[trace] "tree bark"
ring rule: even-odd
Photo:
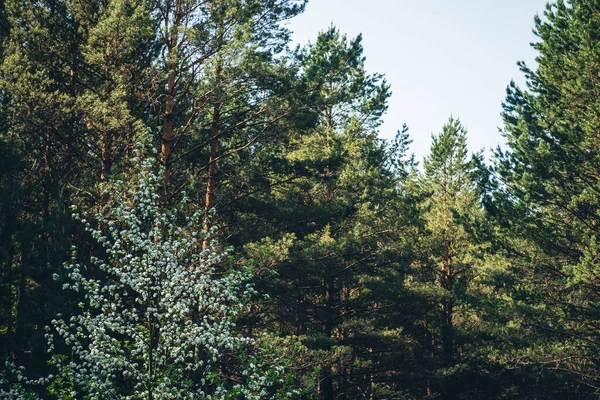
[[[204,230],[208,232],[210,228],[209,214],[211,209],[214,207],[215,203],[216,179],[215,175],[216,171],[216,163],[218,147],[219,122],[220,116],[220,103],[214,103],[213,112],[213,119],[211,129],[209,164],[207,174],[207,179],[206,194],[204,208]],[[204,240],[203,245],[203,249],[208,248],[208,240]]]
[[[101,152],[101,182],[106,182],[107,181],[112,169],[112,154],[111,150],[112,144],[112,135],[108,130],[104,130]]]
[[[327,338],[330,338],[333,331],[334,313],[335,307],[335,280],[333,276],[328,276],[324,279],[325,293],[325,306],[324,329],[324,333]],[[333,371],[331,366],[328,365],[323,367],[319,376],[319,395],[322,400],[334,400]]]
[[[215,204],[216,180],[217,155],[219,142],[219,126],[220,122],[222,101],[220,91],[222,68],[222,63],[219,56],[216,61],[215,80],[215,93],[216,97],[213,104],[211,129],[209,162],[207,172],[207,179],[206,194],[204,208],[204,229],[207,233],[210,229],[210,217],[209,213]],[[207,248],[209,244],[208,238],[203,241],[203,249]]]
[[[174,94],[175,88],[175,66],[170,64],[169,69],[170,71],[167,80],[167,89],[166,93],[163,129],[161,144],[161,160],[164,167],[163,184],[161,196],[164,200],[166,197],[171,167],[171,156],[173,152],[174,137],[173,122],[173,113],[175,106],[175,98]]]
[[[450,298],[442,300],[442,335],[443,363],[445,368],[450,369],[454,364],[454,340],[453,317],[453,309],[454,301]],[[444,288],[448,292],[448,296],[452,296],[453,287],[452,262],[452,258],[450,254],[442,258],[442,283]],[[447,400],[452,400],[456,399],[456,389],[453,376],[450,374],[445,376],[444,383],[445,388],[443,397]],[[449,249],[449,245],[446,247]]]

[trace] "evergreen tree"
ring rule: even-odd
[[[389,147],[375,136],[390,92],[381,75],[366,75],[360,37],[349,41],[334,28],[321,33],[300,55],[302,79],[310,90],[305,102],[310,107],[305,115],[312,126],[297,129],[278,149],[279,173],[268,176],[272,181],[267,197],[261,196],[260,200],[272,205],[269,213],[259,216],[273,223],[273,234],[247,246],[249,256],[277,266],[277,276],[265,282],[265,289],[274,299],[262,309],[266,320],[273,320],[273,326],[282,332],[285,341],[293,343],[300,338],[306,348],[304,367],[297,372],[309,378],[318,368],[314,390],[320,398],[353,398],[365,393],[380,393],[391,367],[383,361],[395,331],[377,323],[377,316],[384,308],[377,304],[386,302],[373,289],[381,284],[378,275],[394,268],[390,249],[397,238],[393,229],[381,221],[400,227],[404,220],[393,213],[398,210],[399,186],[411,165],[404,157],[407,143],[406,132],[400,133],[396,146]],[[260,250],[262,246],[277,254],[265,257]]]
[[[510,365],[528,368],[533,365],[538,367],[538,374],[547,380],[546,396],[559,398],[567,393],[585,393],[598,387],[600,380],[596,366],[599,360],[597,335],[599,292],[597,251],[600,183],[597,172],[600,167],[600,154],[598,148],[598,128],[600,124],[597,99],[599,64],[598,1],[554,1],[547,6],[543,18],[536,18],[535,31],[540,41],[533,46],[538,51],[536,70],[519,63],[527,79],[527,90],[520,89],[513,83],[509,86],[504,107],[505,134],[509,147],[507,151],[498,151],[496,171],[499,182],[495,205],[500,221],[513,236],[506,243],[514,254],[514,268],[520,282],[513,289],[513,297],[525,302],[526,307],[521,314],[521,322],[529,333],[521,345],[526,351],[518,352],[509,358]],[[557,375],[565,384],[560,386],[550,383]],[[556,367],[554,374],[544,367],[550,363]],[[583,386],[571,382],[574,375]]]
[[[151,12],[154,17],[159,56],[156,61],[154,75],[145,82],[146,97],[156,122],[149,127],[159,125],[162,161],[165,166],[165,195],[169,180],[175,149],[184,146],[184,155],[196,154],[196,162],[207,176],[205,201],[209,210],[214,204],[216,162],[241,147],[246,148],[256,141],[256,137],[243,141],[238,138],[230,143],[231,147],[219,150],[223,136],[232,135],[255,122],[264,113],[262,102],[271,93],[261,85],[261,68],[269,69],[272,55],[280,52],[290,39],[288,30],[280,26],[281,22],[300,13],[304,7],[305,0],[214,0],[203,2],[192,0],[162,0],[154,3]],[[199,163],[197,158],[198,152],[208,150],[208,158]],[[176,188],[183,183],[178,180]]]
[[[485,167],[481,153],[469,159],[464,126],[452,117],[433,141],[421,172],[407,152],[410,141],[404,128],[391,143],[377,137],[391,91],[383,76],[366,72],[361,37],[349,39],[332,27],[320,33],[314,42],[290,51],[290,34],[283,22],[303,11],[306,0],[0,0],[0,257],[0,357],[10,359],[0,370],[0,398],[36,398],[43,394],[59,398],[289,398],[301,393],[289,388],[299,385],[320,399],[391,398],[586,398],[596,396],[600,383],[597,330],[599,324],[600,114],[597,81],[600,74],[600,0],[554,0],[536,22],[538,68],[520,65],[527,78],[526,91],[511,83],[504,106],[504,131],[509,149],[497,151],[494,167]],[[159,147],[158,169],[141,160],[133,144],[139,141]],[[91,218],[83,224],[72,219],[70,204]],[[255,291],[269,294],[256,303],[247,300]],[[53,377],[48,378],[48,344],[51,348]],[[235,245],[235,258],[217,243]],[[53,325],[47,341],[43,327]],[[282,373],[282,362],[293,375]]]
[[[71,76],[73,61],[77,56],[76,46],[79,42],[74,21],[70,19],[67,5],[60,1],[24,2],[7,0],[3,2],[6,20],[10,29],[3,40],[0,89],[6,105],[3,109],[3,127],[0,139],[7,147],[18,169],[12,171],[7,185],[3,187],[12,204],[7,210],[13,209],[9,223],[5,224],[3,234],[6,251],[2,253],[2,268],[8,279],[4,282],[8,303],[5,309],[7,325],[1,332],[3,342],[8,343],[8,352],[3,355],[31,365],[39,365],[38,359],[44,359],[42,326],[46,324],[56,302],[51,277],[64,258],[67,232],[69,227],[64,198],[80,161],[81,141],[76,132],[77,119],[73,107],[77,91]]]
[[[5,214],[12,222],[2,225],[7,250],[1,253],[5,293],[2,320],[7,322],[0,331],[13,358],[28,354],[34,365],[44,365],[32,360],[43,358],[43,342],[40,327],[45,325],[59,303],[51,275],[58,270],[68,252],[68,239],[74,236],[84,240],[80,229],[71,224],[67,204],[75,204],[85,210],[108,208],[104,192],[111,176],[127,178],[128,172],[123,167],[135,141],[149,130],[155,133],[160,125],[161,137],[167,135],[168,120],[174,124],[163,144],[162,158],[168,172],[175,143],[184,149],[181,173],[177,177],[177,186],[169,196],[186,187],[192,190],[192,197],[204,206],[207,170],[214,171],[215,163],[243,148],[251,156],[259,139],[273,134],[283,106],[273,107],[280,93],[277,70],[284,70],[285,63],[272,58],[287,42],[288,32],[279,26],[280,21],[293,16],[303,9],[303,1],[266,1],[156,2],[120,0],[81,2],[58,0],[25,3],[8,0],[1,3],[7,11],[0,16],[3,40],[0,120],[2,141],[7,143],[9,153],[19,158],[19,170],[10,174],[10,181],[19,183],[5,186],[18,214]],[[211,162],[208,149],[212,138],[207,126],[219,125],[219,140],[230,135]],[[217,102],[224,104],[220,121],[212,123],[212,106],[217,92],[224,93]],[[224,62],[221,82],[217,85],[213,78],[218,58]],[[211,197],[206,210],[216,203]],[[175,86],[169,88],[170,78]]]
[[[143,95],[141,83],[145,79],[150,79],[146,75],[154,56],[154,31],[150,12],[144,6],[143,1],[114,0],[109,2],[72,3],[70,11],[77,22],[78,34],[83,38],[77,63],[73,68],[73,78],[81,87],[74,105],[81,123],[80,132],[86,138],[85,142],[93,156],[94,167],[98,174],[87,181],[93,185],[100,182],[97,192],[102,192],[102,185],[108,181],[113,172],[113,166],[128,156],[134,144],[146,131],[144,116],[145,110],[138,99]]]
[[[412,274],[414,290],[423,297],[422,321],[424,345],[421,356],[430,357],[428,371],[422,371],[425,376],[431,374],[426,383],[428,397],[438,391],[446,400],[466,396],[470,389],[464,376],[469,364],[475,362],[470,341],[474,340],[473,336],[482,322],[472,303],[475,292],[476,279],[481,273],[486,245],[479,237],[478,229],[484,216],[476,191],[473,159],[469,159],[466,142],[467,132],[458,119],[451,117],[438,135],[432,135],[431,151],[424,161],[424,172],[420,182],[421,190],[426,196],[423,206],[424,230],[419,244],[420,260],[416,262]]]

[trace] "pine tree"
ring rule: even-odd
[[[218,204],[212,196],[206,196],[206,187],[216,183],[215,166],[233,154],[244,151],[244,156],[225,172],[239,174],[245,162],[255,154],[259,141],[278,132],[277,121],[287,112],[281,93],[290,90],[281,84],[279,72],[287,70],[288,62],[277,60],[275,56],[287,42],[289,33],[279,22],[302,12],[304,1],[165,1],[153,2],[132,0],[88,1],[53,0],[29,2],[6,0],[0,13],[0,34],[3,38],[0,89],[0,138],[10,154],[18,158],[19,170],[11,174],[5,188],[17,214],[9,214],[0,234],[6,239],[1,253],[4,296],[1,336],[12,358],[28,357],[34,365],[45,365],[34,360],[43,358],[43,334],[40,330],[60,302],[51,277],[60,267],[68,250],[68,241],[74,237],[84,240],[81,230],[72,223],[66,204],[75,204],[85,210],[108,208],[108,200],[103,193],[112,178],[127,179],[128,171],[123,168],[135,141],[150,131],[163,146],[162,159],[168,172],[175,147],[179,147],[181,167],[165,203],[186,187],[196,202],[207,210]],[[218,85],[214,79],[218,59],[223,60],[222,77]],[[221,104],[220,119],[213,124],[212,112],[216,103]],[[210,142],[218,141],[219,152],[210,155]],[[218,137],[212,137],[208,128],[214,125],[219,127]],[[223,197],[236,198],[240,193],[223,190]],[[230,232],[219,231],[225,238]]]
[[[386,345],[393,345],[397,332],[376,321],[382,316],[386,301],[374,290],[382,285],[378,274],[392,275],[395,263],[392,249],[398,238],[392,225],[402,232],[402,219],[395,214],[403,198],[398,189],[412,163],[404,157],[408,140],[402,131],[395,146],[389,146],[375,135],[385,109],[389,88],[382,76],[366,74],[360,36],[350,41],[334,27],[322,33],[300,53],[302,78],[308,91],[305,101],[309,109],[297,117],[303,119],[291,132],[291,136],[277,145],[278,172],[267,175],[273,186],[256,200],[272,206],[259,218],[272,224],[271,235],[246,246],[250,256],[277,268],[277,275],[262,284],[274,300],[260,311],[276,330],[281,330],[284,341],[291,345],[300,339],[305,347],[303,368],[298,368],[298,376],[315,381],[314,393],[324,399],[340,397],[352,398],[368,392],[376,396],[384,391],[391,369]],[[260,251],[266,247],[276,254],[266,256]]]
[[[250,1],[230,0],[214,0],[203,2],[192,0],[162,0],[155,3],[150,11],[154,17],[157,43],[159,53],[154,74],[144,85],[148,93],[147,99],[160,128],[161,159],[165,167],[165,196],[176,149],[191,141],[191,145],[184,150],[184,155],[208,149],[208,159],[200,165],[207,176],[205,200],[210,210],[215,188],[214,174],[217,161],[240,146],[250,146],[256,139],[241,143],[233,141],[232,148],[223,149],[218,155],[219,143],[223,137],[236,132],[262,114],[261,100],[268,96],[268,90],[263,90],[255,74],[269,64],[269,58],[280,51],[289,40],[289,32],[280,26],[281,22],[300,13],[304,9],[305,0],[254,0]],[[256,69],[251,66],[257,62]]]
[[[536,17],[535,31],[540,41],[532,46],[538,53],[536,70],[519,63],[527,79],[527,90],[522,90],[513,83],[509,86],[504,107],[505,135],[509,148],[506,152],[497,151],[496,173],[499,180],[495,206],[501,221],[512,239],[505,242],[516,256],[513,260],[516,273],[521,283],[514,287],[513,296],[518,299],[528,298],[526,311],[522,315],[521,323],[530,331],[522,347],[529,349],[515,355],[509,360],[511,364],[526,367],[536,364],[548,383],[548,397],[559,397],[566,391],[585,393],[585,385],[593,391],[600,381],[597,371],[598,353],[597,329],[599,304],[598,290],[600,286],[597,253],[600,181],[597,172],[600,167],[600,154],[598,148],[598,128],[600,124],[598,109],[599,39],[597,14],[600,10],[598,1],[554,1],[547,6],[543,18]],[[584,386],[556,386],[549,382],[556,379],[544,366],[548,363],[556,364],[558,379],[569,383],[575,375]]]
[[[425,357],[431,357],[433,377],[428,384],[428,391],[440,391],[445,399],[455,399],[468,388],[459,383],[460,371],[466,368],[462,364],[472,356],[465,351],[465,345],[469,339],[469,325],[477,325],[477,319],[466,299],[472,292],[473,281],[478,274],[478,268],[483,262],[483,247],[472,228],[483,218],[483,211],[478,201],[473,171],[474,163],[469,159],[466,141],[467,132],[458,119],[451,117],[438,135],[432,135],[431,151],[424,161],[424,172],[420,183],[421,189],[427,196],[423,204],[424,232],[420,243],[421,261],[416,264],[413,273],[417,283],[415,290],[423,290],[422,295],[433,305],[424,307],[423,327],[425,340],[430,343],[424,346]],[[440,378],[444,382],[440,390],[432,384]]]
[[[2,268],[7,277],[4,287],[9,295],[6,309],[7,329],[2,331],[2,342],[8,343],[8,354],[2,354],[32,366],[41,364],[36,360],[43,359],[43,333],[40,328],[47,323],[56,300],[51,283],[52,274],[63,260],[66,248],[65,234],[69,229],[67,212],[63,201],[74,179],[73,171],[81,165],[80,150],[81,138],[76,133],[77,120],[73,106],[77,89],[70,78],[75,59],[78,54],[75,22],[69,18],[68,5],[61,1],[24,2],[5,0],[3,21],[10,27],[3,41],[0,86],[4,105],[2,112],[3,125],[0,140],[7,145],[18,166],[11,174],[8,185],[3,187],[12,204],[11,222],[5,225],[3,235],[7,252],[2,254]]]
[[[145,2],[113,0],[109,2],[72,3],[70,10],[78,24],[78,32],[83,39],[76,65],[72,66],[72,79],[83,87],[77,94],[75,108],[81,123],[81,134],[87,138],[86,142],[94,158],[94,166],[98,174],[90,180],[92,184],[100,182],[97,192],[102,192],[102,185],[108,181],[113,172],[113,167],[123,161],[130,152],[134,144],[146,131],[146,125],[143,119],[145,111],[140,104],[139,98],[143,96],[143,82],[152,63],[155,50],[153,24],[150,12],[144,6]]]

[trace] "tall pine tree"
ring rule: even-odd
[[[599,1],[560,1],[549,3],[543,17],[536,18],[535,31],[540,41],[534,44],[538,66],[534,71],[521,62],[521,68],[527,79],[527,89],[523,90],[512,83],[508,89],[504,109],[505,135],[509,148],[504,152],[498,150],[496,170],[500,188],[496,203],[506,230],[514,235],[510,243],[513,250],[515,269],[520,281],[513,289],[513,295],[524,304],[521,322],[530,333],[524,347],[529,350],[517,353],[509,360],[513,366],[536,366],[540,377],[558,375],[565,384],[561,386],[548,384],[546,397],[561,397],[566,391],[585,394],[589,390],[596,390],[600,382],[597,366],[600,348],[597,334],[600,306],[600,265],[597,258],[600,212],[600,153],[599,149],[600,113],[598,95],[600,68]],[[573,376],[583,385],[572,385]],[[554,373],[548,368],[552,364]]]

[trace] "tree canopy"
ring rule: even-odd
[[[379,130],[388,111],[391,88],[383,74],[368,71],[361,35],[350,38],[333,25],[315,34],[315,40],[292,49],[287,22],[304,11],[305,0],[38,0],[2,0],[0,4],[0,239],[0,397],[10,399],[439,399],[592,399],[600,393],[598,328],[600,324],[600,101],[600,1],[555,0],[535,20],[537,68],[518,63],[527,80],[524,88],[510,82],[501,110],[506,144],[487,161],[481,152],[469,154],[467,128],[453,116],[433,135],[430,149],[421,166],[410,153],[409,127],[402,126],[393,140],[380,139]]]

